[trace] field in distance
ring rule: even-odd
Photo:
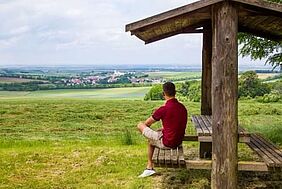
[[[98,89],[71,89],[53,90],[31,91],[33,92],[17,91],[0,91],[0,99],[19,98],[32,98],[36,97],[43,98],[41,97],[48,98],[89,98],[110,99],[143,99],[146,93],[149,91],[150,87],[130,87],[126,88],[120,88]]]
[[[28,79],[23,78],[9,77],[0,77],[0,83],[23,83],[35,81],[41,81],[43,80]]]

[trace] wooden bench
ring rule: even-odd
[[[282,153],[276,146],[266,139],[260,135],[258,134],[251,134],[250,138],[250,142],[247,143],[247,145],[257,153],[263,160],[266,164],[269,169],[281,169],[282,167]]]
[[[155,166],[159,167],[178,168],[184,168],[186,165],[184,158],[183,146],[180,146],[175,149],[165,149],[155,148],[153,156],[153,161],[155,165]]]
[[[197,169],[211,169],[212,167],[212,161],[210,160],[185,160],[184,157],[183,147],[179,147],[175,149],[166,150],[157,148],[156,147],[153,156],[153,161],[156,167],[176,168]],[[268,171],[268,169],[267,165],[263,162],[249,162],[241,161],[239,162],[238,163],[238,170],[241,171]]]

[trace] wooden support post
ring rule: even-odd
[[[213,133],[212,138],[213,145],[212,149],[213,153],[212,158],[213,162],[212,163],[211,185],[213,189],[233,189],[237,188],[237,172],[238,164],[237,149],[238,137],[237,130],[238,132],[237,98],[238,88],[237,90],[238,82],[238,49],[237,42],[238,20],[238,13],[231,1],[226,1],[212,6],[212,26],[213,36],[212,41],[213,47],[212,52],[213,54],[212,61],[212,129]]]
[[[212,38],[211,23],[207,23],[203,28],[203,37],[202,58],[202,70],[201,91],[201,115],[212,115],[212,101],[211,92],[212,72],[211,62],[212,60]],[[200,149],[199,154],[200,158],[211,158],[212,150],[212,143],[210,142],[200,142]]]
[[[212,115],[212,100],[211,93],[212,73],[212,69],[211,65],[212,57],[212,36],[211,25],[212,24],[208,23],[204,26],[203,31],[203,38],[202,57],[202,74],[201,93],[201,114],[204,115]]]

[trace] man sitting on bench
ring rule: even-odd
[[[177,147],[182,144],[182,142],[185,132],[187,121],[187,111],[184,105],[178,101],[175,97],[176,92],[174,84],[170,82],[166,82],[163,86],[163,95],[166,103],[155,111],[152,116],[151,116],[144,122],[140,122],[137,127],[144,137],[145,136],[148,140],[148,160],[147,167],[144,171],[139,177],[145,177],[150,176],[156,173],[154,169],[152,159],[155,147],[163,149],[173,149]],[[162,119],[162,129],[155,131],[150,128],[152,124]]]

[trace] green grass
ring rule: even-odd
[[[30,98],[36,98],[34,97],[41,98],[80,98],[78,99],[85,98],[83,99],[88,98],[111,99],[143,99],[146,93],[149,91],[150,87],[131,87],[127,88],[120,88],[98,89],[72,89],[52,90],[48,90],[29,92],[18,92],[0,91],[0,99],[3,98],[7,99],[14,98],[23,98],[21,97]]]
[[[209,171],[197,171],[158,169],[159,173],[157,176],[145,179],[138,179],[137,175],[141,173],[146,165],[146,140],[136,131],[136,124],[140,121],[144,120],[151,114],[154,109],[163,104],[163,101],[151,102],[131,99],[131,100],[120,99],[120,100],[84,98],[83,94],[80,98],[45,98],[46,93],[41,94],[39,92],[28,98],[0,98],[0,188],[134,188],[206,188],[210,185]],[[242,126],[253,132],[260,132],[281,147],[282,112],[282,103],[263,104],[250,101],[239,101],[239,119]],[[240,143],[239,157],[244,160],[253,160],[253,153]],[[185,104],[190,114],[200,114],[200,103],[188,102]],[[183,144],[187,153],[197,152],[199,143],[191,142]],[[189,120],[187,133],[195,133]],[[192,155],[186,154],[187,158],[192,158]],[[154,128],[160,127],[159,122]],[[57,95],[65,93],[62,91]]]

